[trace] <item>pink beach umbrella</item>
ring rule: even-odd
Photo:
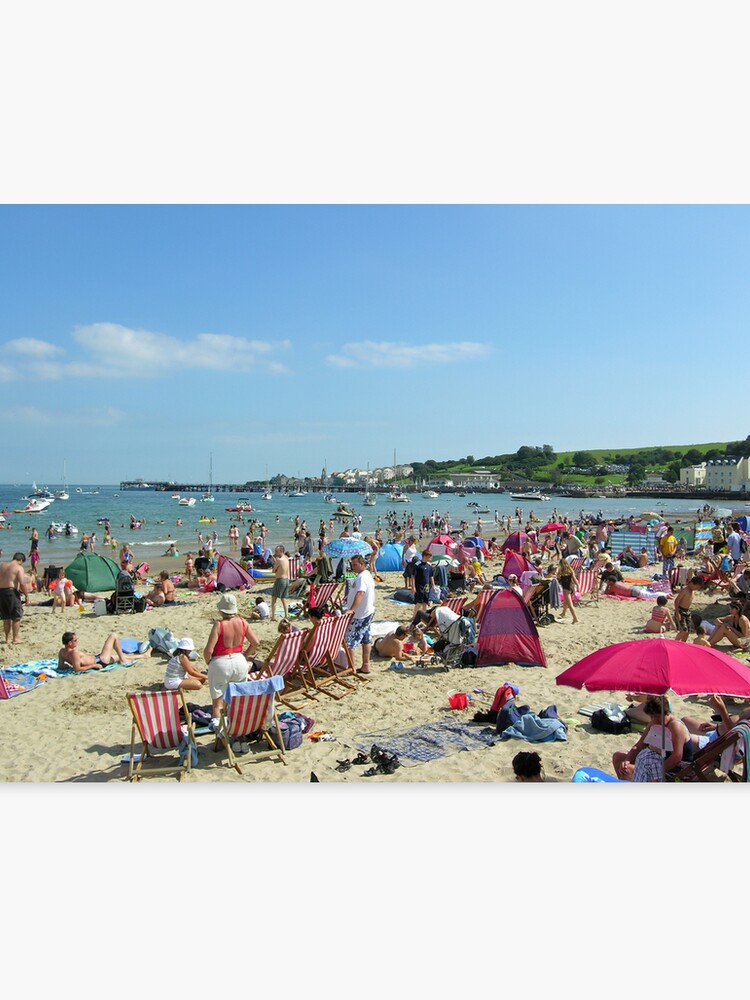
[[[559,531],[564,529],[566,526],[560,523],[550,522],[541,527],[539,530],[540,533],[551,533]]]
[[[635,640],[607,646],[588,655],[556,677],[556,684],[595,691],[634,691],[655,695],[664,695],[671,691],[680,696],[713,694],[750,698],[750,668],[733,657],[716,649],[662,638],[647,640]]]

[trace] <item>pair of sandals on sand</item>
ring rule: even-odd
[[[348,770],[354,765],[361,765],[372,761],[373,766],[363,772],[363,776],[373,776],[377,774],[392,774],[401,764],[396,753],[390,754],[373,744],[369,754],[360,751],[355,758],[337,761],[336,771],[343,772]]]

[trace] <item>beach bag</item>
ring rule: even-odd
[[[150,645],[155,651],[163,653],[170,657],[173,656],[177,648],[177,641],[173,635],[169,630],[159,627],[155,627],[148,630],[148,641]]]
[[[277,731],[275,726],[270,727],[270,733],[274,741],[277,745],[282,744],[284,748],[288,750],[297,748],[301,745],[304,726],[303,720],[294,713],[284,713],[279,718],[279,730]]]
[[[619,707],[613,706],[606,706],[593,712],[590,719],[592,727],[597,730],[605,733],[617,735],[631,732],[631,720]]]

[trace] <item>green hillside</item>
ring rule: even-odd
[[[430,478],[470,473],[480,468],[488,471],[500,480],[526,479],[557,484],[616,485],[623,483],[636,484],[650,474],[659,473],[668,481],[675,482],[680,479],[680,469],[707,460],[750,455],[750,437],[729,442],[608,449],[582,449],[574,451],[555,452],[551,445],[533,446],[523,445],[513,454],[477,456],[470,455],[457,459],[439,461],[431,459],[423,462],[413,462],[412,479],[417,482]],[[608,471],[604,467],[610,465],[628,466],[627,471]],[[591,470],[584,472],[572,471],[573,467]]]

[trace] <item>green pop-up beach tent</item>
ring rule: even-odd
[[[104,556],[94,553],[84,551],[79,553],[76,557],[65,569],[65,574],[71,581],[76,589],[94,593],[113,590],[115,586],[120,569],[114,561]]]

